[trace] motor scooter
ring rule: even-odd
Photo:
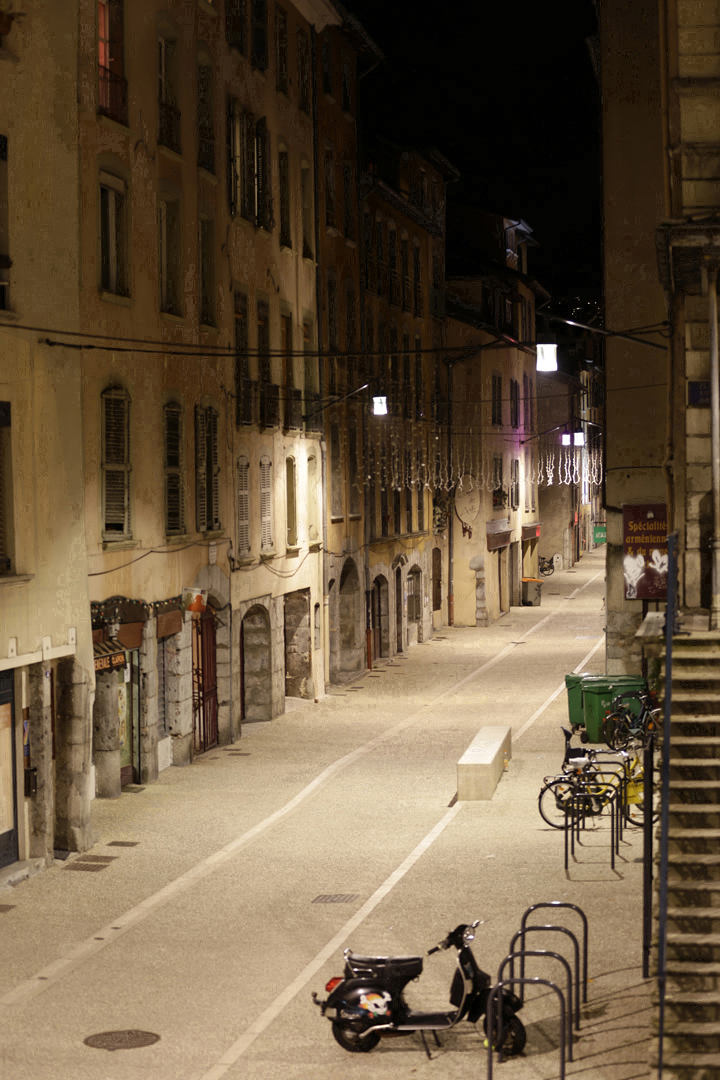
[[[469,925],[460,923],[444,940],[428,951],[427,956],[452,947],[457,950],[456,967],[450,991],[451,1009],[437,1012],[422,1012],[411,1009],[404,999],[404,988],[422,974],[423,956],[365,956],[344,950],[345,970],[343,976],[330,979],[325,988],[329,995],[323,1002],[313,991],[312,998],[331,1022],[333,1035],[341,1047],[350,1052],[368,1052],[378,1045],[381,1037],[405,1035],[420,1031],[426,1052],[431,1057],[424,1034],[431,1031],[439,1046],[438,1032],[449,1030],[464,1018],[474,1024],[484,1015],[485,1036],[488,1032],[487,1004],[492,986],[491,976],[480,969],[469,946],[480,920]],[[520,1054],[526,1042],[526,1031],[516,1014],[522,1006],[521,1000],[508,989],[502,992],[502,1051],[505,1056]],[[492,1028],[496,1036],[497,1021],[494,1017]]]

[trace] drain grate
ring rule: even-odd
[[[111,1051],[144,1047],[152,1045],[160,1040],[160,1035],[150,1032],[130,1029],[130,1030],[107,1031],[89,1036],[82,1041],[89,1047]]]
[[[108,864],[102,863],[71,862],[67,865],[66,870],[69,871],[78,871],[97,872],[106,869]]]
[[[229,751],[229,756],[251,756],[251,752],[241,751]]]
[[[317,903],[332,904],[342,904],[351,903],[359,899],[359,894],[321,894],[312,901],[313,904]]]
[[[81,857],[81,861],[88,863],[97,863],[108,864],[118,858],[118,856],[111,856],[92,854],[88,854]]]
[[[14,909],[16,905],[4,904],[0,904],[0,913],[4,913]]]
[[[138,846],[140,842],[134,841],[111,841],[105,846],[131,847]]]
[[[53,855],[54,859],[63,861],[67,860],[70,855],[73,854],[70,850],[54,849]]]

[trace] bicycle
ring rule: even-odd
[[[617,795],[618,790],[622,788],[624,816],[627,822],[640,827],[644,821],[644,770],[642,760],[637,752],[632,756],[625,750],[618,751],[611,760],[609,751],[570,747],[571,732],[562,728],[567,742],[562,774],[546,778],[538,798],[538,808],[542,818],[551,827],[561,829],[565,827],[567,816],[571,811],[573,797],[577,795],[590,796],[582,800],[580,812],[588,816],[600,815]],[[602,756],[607,756],[608,760],[603,768]],[[608,766],[618,766],[610,769],[608,779]]]
[[[555,568],[553,558],[547,559],[542,556],[539,556],[538,563],[540,572],[543,576],[548,577],[554,573]]]
[[[620,695],[612,701],[612,709],[603,718],[603,736],[608,747],[614,750],[624,749],[633,739],[645,741],[648,731],[656,729],[660,714],[656,696],[654,692],[633,691]],[[622,701],[628,698],[640,700],[640,711],[636,716]]]

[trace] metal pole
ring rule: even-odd
[[[643,978],[649,978],[650,970],[650,956],[652,936],[652,890],[653,870],[652,863],[653,841],[653,816],[652,812],[654,784],[654,733],[650,731],[646,741],[643,760],[644,785],[643,790],[643,808],[644,812],[643,833]]]
[[[717,270],[717,266],[708,268],[708,306],[710,358],[711,433],[713,517],[712,556],[712,590],[710,620],[710,629],[720,629],[720,372],[718,352]]]

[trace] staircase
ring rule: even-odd
[[[668,833],[668,882],[667,973],[663,1053],[663,1080],[717,1080],[720,1075],[720,632],[701,632],[673,639],[669,826]],[[653,1065],[657,1066],[657,1043],[653,1052]]]

